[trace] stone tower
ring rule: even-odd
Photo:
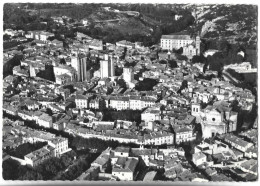
[[[196,50],[196,55],[200,55],[200,44],[201,42],[200,37],[201,36],[197,35],[195,40]]]
[[[191,106],[191,115],[196,117],[196,121],[197,123],[200,122],[200,117],[201,109],[201,105],[198,103],[192,103]]]

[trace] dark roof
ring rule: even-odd
[[[117,147],[115,150],[115,152],[122,152],[129,153],[130,149],[129,147]]]
[[[164,39],[168,39],[183,40],[194,40],[188,35],[182,35],[175,34],[171,35],[162,35],[162,37],[160,38]]]

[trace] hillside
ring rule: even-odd
[[[162,34],[168,34],[181,31],[186,30],[192,35],[200,34],[202,39],[207,40],[218,40],[220,37],[232,44],[239,44],[247,48],[255,49],[257,41],[257,7],[253,5],[222,5],[176,4],[95,4],[55,4],[21,3],[19,4],[5,4],[4,13],[4,27],[7,28],[11,25],[16,25],[18,29],[24,29],[26,24],[27,29],[44,29],[45,25],[40,25],[41,17],[45,17],[45,21],[49,20],[51,16],[60,16],[64,15],[70,17],[75,21],[79,21],[84,18],[89,20],[92,26],[79,30],[93,37],[103,39],[107,42],[113,42],[124,39],[131,41],[142,41],[146,46],[158,43]],[[176,20],[175,15],[181,17]],[[29,28],[28,24],[34,26]]]
[[[215,39],[220,37],[224,38],[231,43],[236,43],[245,44],[249,46],[256,46],[257,40],[257,6],[251,5],[187,5],[186,8],[193,12],[193,16],[196,18],[195,32],[199,31],[202,38],[207,39]]]

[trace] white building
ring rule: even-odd
[[[112,175],[116,177],[121,181],[133,181],[136,172],[136,168],[138,164],[139,161],[138,158],[130,157],[132,158],[129,158],[125,161],[120,162],[116,163],[112,170]]]
[[[174,144],[174,135],[175,134],[166,132],[162,131],[164,132],[153,132],[149,134],[145,134],[144,137],[143,141],[141,142],[140,143],[140,144],[147,145],[159,145],[166,144],[170,145]]]
[[[198,166],[206,162],[207,157],[204,153],[200,152],[196,152],[198,153],[194,153],[192,156],[192,160],[195,165]]]
[[[178,49],[192,43],[193,41],[194,43],[194,39],[192,38],[188,35],[180,35],[174,34],[176,35],[162,35],[161,40],[161,48],[166,50],[166,49],[170,50],[174,49]]]
[[[70,76],[70,80],[73,81],[76,79],[76,74],[75,69],[72,68],[64,65],[60,65],[58,66],[54,66],[53,69],[55,77],[60,76],[65,74],[69,76]]]
[[[149,108],[145,110],[141,115],[141,119],[146,122],[158,120],[161,120],[161,113],[160,109],[157,109]]]
[[[178,144],[182,142],[190,141],[195,140],[195,135],[194,137],[192,128],[184,126],[182,127],[178,127],[174,128],[175,136],[175,143]]]
[[[84,108],[88,108],[89,97],[84,95],[76,95],[75,101],[76,105],[76,107],[81,109]]]
[[[100,63],[100,77],[101,79],[107,77],[113,77],[115,73],[114,70],[115,70],[114,67],[114,61],[113,56],[110,56],[106,54],[104,57],[104,60],[101,60]]]
[[[38,165],[44,161],[45,160],[52,157],[55,157],[54,152],[54,148],[48,145],[45,146],[28,154],[24,156],[24,160],[26,164],[31,166],[34,167]]]
[[[42,114],[38,119],[38,125],[41,126],[48,128],[52,128],[53,126],[52,117],[47,114]]]
[[[55,151],[54,152],[55,157],[60,157],[61,155],[71,149],[68,148],[68,139],[66,138],[60,137],[56,137],[54,138],[49,141],[48,142],[49,145],[53,147],[54,147]]]
[[[135,44],[125,40],[120,41],[116,42],[116,46],[121,47],[125,47],[129,49],[133,49],[135,46]]]
[[[89,21],[87,20],[89,19],[82,19],[81,21],[84,26],[87,26]]]
[[[227,69],[232,69],[239,73],[246,73],[253,72],[257,72],[257,68],[254,69],[253,70],[251,65],[250,62],[244,62],[240,64],[232,64],[224,66],[225,71]]]
[[[112,97],[111,96],[110,101],[109,105],[111,109],[112,108],[119,110],[125,110],[129,109],[129,97],[125,97],[121,96],[119,97],[115,96],[117,97]]]
[[[54,37],[55,36],[54,33],[46,32],[41,32],[39,36],[40,36],[39,39],[39,40],[44,41],[48,41],[46,40],[50,37]]]
[[[130,109],[135,110],[141,110],[142,108],[142,103],[141,96],[130,96],[129,101],[129,103]]]
[[[117,147],[114,151],[114,156],[117,157],[129,157],[130,148],[128,147]]]
[[[129,83],[133,81],[134,80],[134,76],[133,69],[131,68],[123,68],[123,78],[127,84],[128,83]]]

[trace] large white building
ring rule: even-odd
[[[45,160],[52,157],[55,157],[54,153],[55,149],[49,145],[47,145],[30,153],[24,156],[24,158],[25,164],[29,165],[33,167],[34,167],[40,164]]]
[[[170,50],[174,49],[178,49],[192,43],[195,40],[188,35],[162,35],[161,40],[161,45],[162,49],[166,49]]]
[[[55,150],[54,151],[54,156],[56,157],[60,157],[61,155],[71,149],[68,148],[68,139],[66,138],[61,137],[57,137],[55,138],[51,139],[53,140],[48,141],[48,145],[52,146]]]
[[[156,99],[154,98],[142,96],[129,96],[131,97],[123,96],[113,96],[115,97],[111,97],[110,100],[109,107],[112,108],[119,110],[125,110],[129,109],[136,110],[140,110],[144,108],[154,106],[156,101]]]
[[[100,63],[100,75],[101,79],[107,77],[113,77],[114,75],[114,65],[113,56],[110,56],[106,54],[104,57],[104,60],[101,60]]]
[[[190,37],[190,35],[185,34],[179,35],[181,34],[174,34],[170,35],[162,35],[161,40],[161,48],[165,50],[179,49],[179,48],[183,47],[183,54],[188,56],[199,55],[200,53],[200,37],[198,36],[195,38]]]

